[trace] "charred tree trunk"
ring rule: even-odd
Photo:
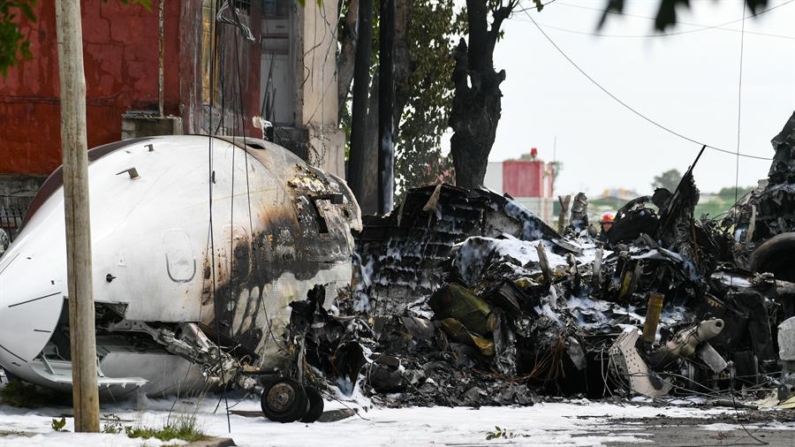
[[[471,188],[481,185],[485,176],[489,153],[495,140],[497,127],[501,114],[501,92],[499,86],[505,79],[505,71],[495,72],[493,61],[493,52],[500,30],[501,23],[509,16],[515,4],[511,2],[505,7],[501,7],[493,12],[493,20],[490,30],[487,22],[489,10],[485,0],[467,0],[467,8],[469,27],[469,44],[462,38],[455,52],[456,65],[452,78],[455,91],[449,123],[454,132],[451,142],[451,151],[455,169],[457,186]]]

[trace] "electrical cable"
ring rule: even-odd
[[[739,418],[739,411],[737,407],[733,390],[734,390],[735,378],[732,371],[732,375],[730,383],[730,392],[732,399],[732,403],[734,407],[735,414],[737,423],[739,424],[746,433],[746,434],[760,445],[768,445],[769,443],[758,438],[751,433],[745,426]]]
[[[254,235],[253,214],[252,210],[248,158],[247,139],[245,128],[245,113],[243,89],[242,70],[239,55],[237,35],[236,34],[235,45],[235,68],[237,76],[237,87],[239,105],[240,129],[242,136],[245,149],[246,192],[249,221],[249,241],[251,245],[251,253],[256,252],[256,245],[254,239]],[[267,328],[269,336],[279,348],[287,350],[287,346],[278,340],[272,330],[273,325],[268,313],[264,298],[264,290],[261,288],[258,296],[260,307],[263,311],[266,321]],[[257,284],[263,283],[257,254],[253,256],[255,274],[257,275]]]
[[[539,10],[551,4],[556,2],[558,0],[551,0],[545,3],[544,3],[539,6],[535,6],[526,8],[517,8],[513,9],[513,12],[522,12],[534,10]]]
[[[752,155],[728,150],[709,145],[684,135],[661,124],[653,120],[640,112],[628,104],[606,89],[587,73],[557,45],[526,10],[525,13],[540,32],[565,59],[593,84],[602,91],[625,108],[637,116],[658,128],[681,139],[718,152],[739,156],[751,159],[756,159],[770,161],[771,158]]]
[[[209,121],[208,129],[210,133],[208,141],[208,160],[209,212],[209,233],[212,287],[212,297],[215,314],[216,346],[218,357],[218,363],[223,376],[223,369],[220,334],[219,305],[217,298],[217,288],[215,262],[214,258],[215,254],[215,246],[213,226],[213,186],[215,179],[213,149],[214,137],[212,131],[212,126],[215,86],[216,56],[218,53],[218,29],[216,20],[213,20],[211,27],[210,75]],[[223,397],[226,404],[226,411],[228,430],[231,434],[231,421],[228,404],[226,397],[226,387],[223,388]],[[214,8],[218,9],[222,0],[217,0]],[[221,116],[223,117],[224,111],[222,105]],[[223,98],[223,92],[219,95]],[[221,69],[223,72],[223,64]]]
[[[739,68],[737,114],[737,138],[736,151],[737,155],[736,159],[735,186],[735,204],[738,200],[739,181],[740,159],[741,129],[742,105],[743,60],[744,56],[745,16],[745,5],[743,5],[743,18],[741,32],[739,59]]]
[[[602,38],[618,38],[639,39],[665,37],[684,33],[670,33],[650,34],[646,35],[640,34],[630,35],[608,34],[597,32],[593,32],[577,30],[542,23],[538,24],[544,28],[568,33],[595,37]],[[777,34],[748,31],[744,33],[766,37],[790,40],[795,40],[795,36],[789,36]],[[693,32],[714,29],[729,32],[741,32],[740,30],[728,29],[716,27],[705,27],[691,31]]]
[[[743,71],[745,16],[745,5],[744,2],[742,6],[743,12],[742,30],[740,42],[739,63],[738,96],[737,125],[737,150],[735,180],[735,204],[738,200],[739,178],[740,152],[742,105],[742,87]],[[752,434],[739,419],[739,413],[735,399],[734,392],[734,371],[731,372],[730,391],[737,421],[749,437],[756,441],[761,445],[766,445],[770,443],[761,440]],[[730,283],[733,283],[734,276],[730,276]]]

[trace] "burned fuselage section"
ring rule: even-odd
[[[317,311],[303,316],[309,323],[291,327],[306,346],[308,362],[349,391],[357,383],[388,403],[471,405],[531,403],[533,390],[542,394],[587,396],[693,394],[739,388],[743,384],[777,384],[784,359],[782,352],[792,352],[777,340],[791,340],[794,284],[787,281],[792,268],[753,270],[737,259],[757,257],[766,240],[795,229],[788,219],[795,207],[780,199],[781,190],[789,188],[795,164],[787,164],[789,171],[774,170],[779,180],[734,211],[735,220],[720,222],[693,215],[699,195],[690,167],[676,191],[662,190],[630,202],[618,212],[612,230],[598,237],[587,222],[587,199],[581,198],[562,236],[511,200],[485,190],[467,191],[444,185],[408,191],[404,203],[390,215],[366,220],[357,242],[356,284],[335,303],[342,316]],[[791,132],[777,138],[778,151],[792,151]],[[764,211],[776,206],[780,219]],[[779,325],[789,328],[779,337]]]
[[[143,383],[150,392],[190,388],[178,379],[193,377],[209,383],[245,380],[241,372],[271,369],[285,363],[283,335],[291,301],[304,298],[312,287],[320,283],[332,294],[350,282],[353,241],[350,230],[361,228],[358,206],[342,180],[312,168],[281,147],[259,140],[189,136],[161,137],[115,143],[89,151],[94,287],[101,388],[125,394]],[[48,387],[69,388],[71,381],[69,350],[62,183],[60,169],[44,184],[18,237],[0,260],[0,299],[2,303],[0,334],[0,364],[16,376]]]

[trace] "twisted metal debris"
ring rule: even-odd
[[[795,381],[795,319],[795,270],[792,265],[795,243],[795,113],[773,142],[776,154],[767,182],[740,201],[722,221],[693,216],[699,197],[691,166],[676,191],[658,190],[652,195],[632,200],[618,212],[612,229],[601,241],[587,221],[587,198],[581,196],[562,235],[511,199],[484,189],[466,190],[446,185],[409,190],[402,205],[387,216],[370,217],[357,237],[355,279],[349,292],[339,296],[327,312],[318,296],[294,306],[289,338],[302,344],[308,372],[317,381],[333,384],[350,393],[356,386],[388,405],[469,405],[532,404],[536,395],[605,397],[615,395],[715,395],[740,389],[777,388],[780,400],[790,399]]]

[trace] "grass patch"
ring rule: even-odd
[[[35,435],[35,434],[22,431],[14,430],[0,430],[0,437],[11,436],[20,436],[31,437]]]
[[[198,429],[195,417],[190,416],[182,417],[170,422],[162,428],[157,429],[149,427],[139,427],[125,426],[125,432],[129,438],[138,438],[147,439],[154,438],[164,442],[177,439],[192,442],[211,439]]]
[[[2,402],[13,407],[30,408],[37,408],[45,406],[58,405],[62,404],[63,397],[41,389],[35,385],[24,382],[20,380],[11,380],[0,392],[0,398]]]

